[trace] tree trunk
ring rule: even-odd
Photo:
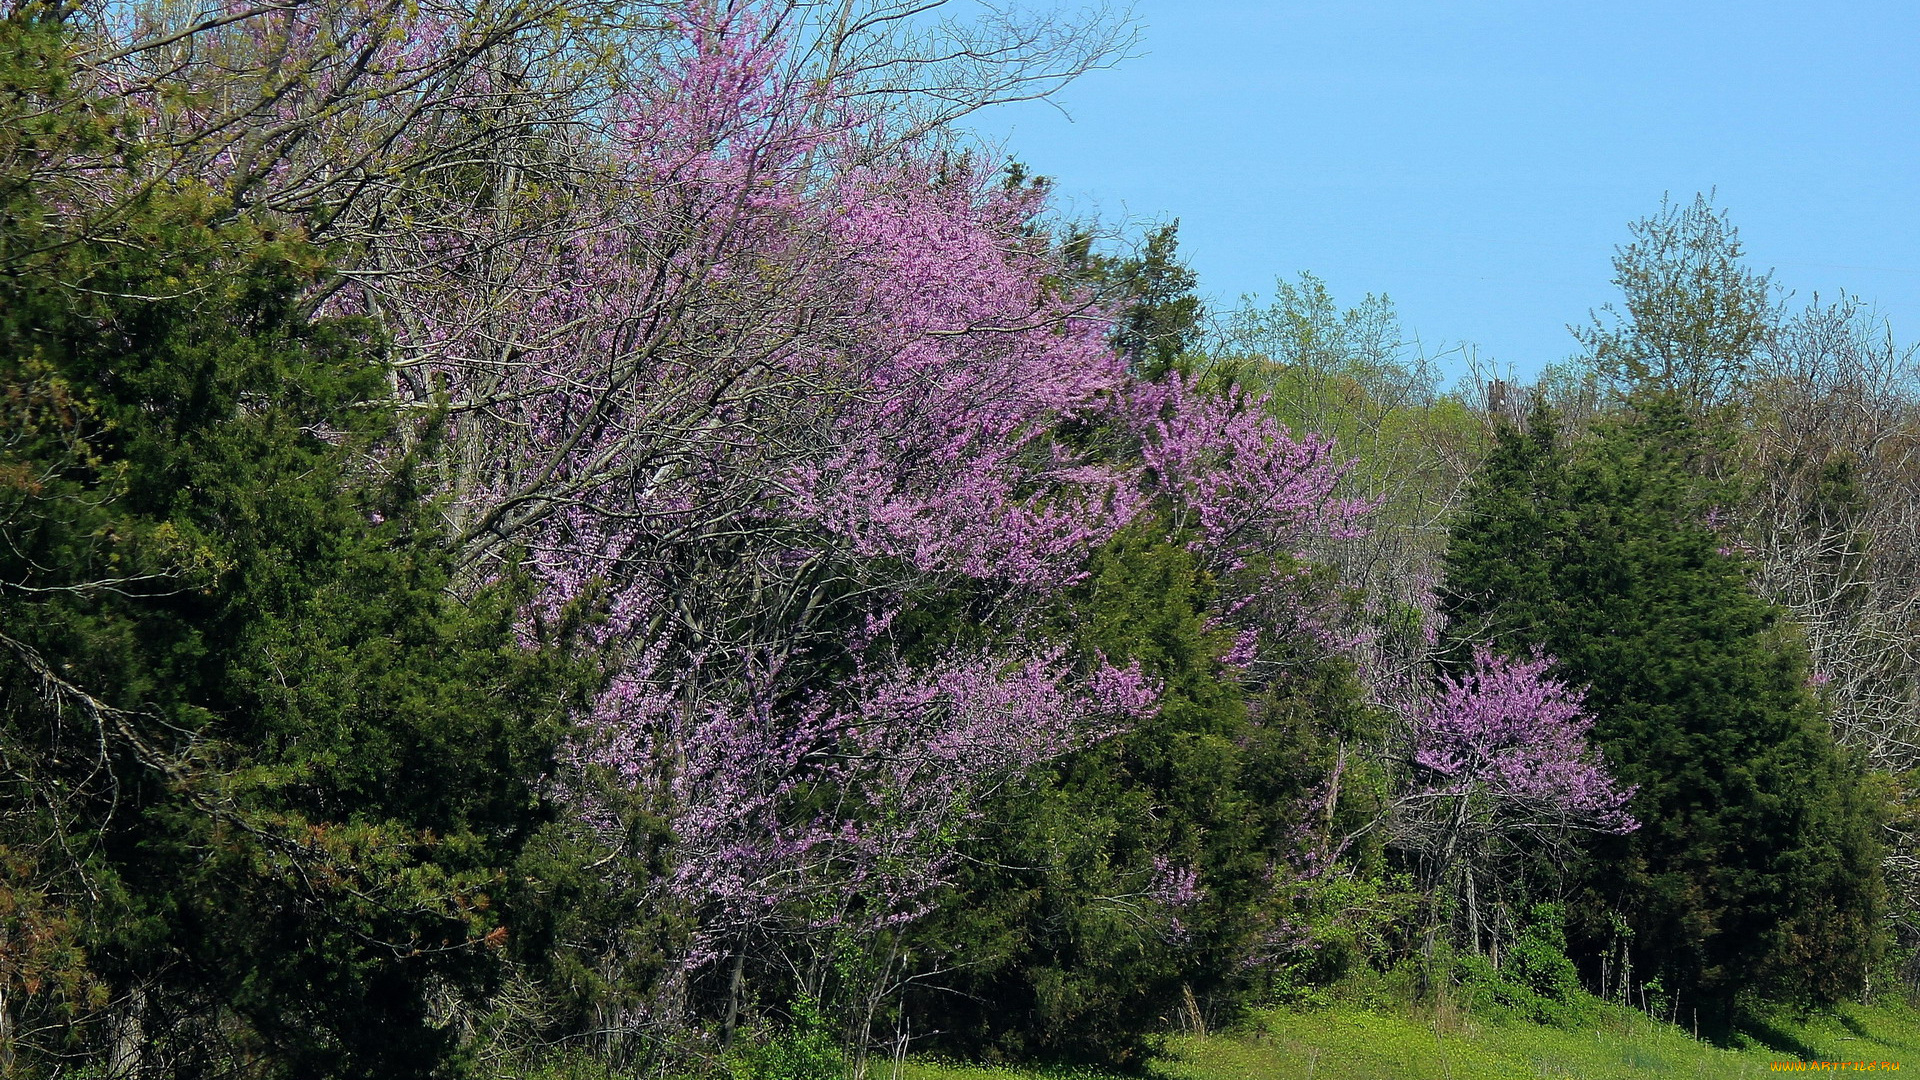
[[[1481,932],[1474,869],[1470,863],[1462,871],[1465,881],[1465,890],[1467,903],[1468,929],[1471,952],[1476,956],[1481,955]]]
[[[145,1042],[144,1029],[145,993],[137,986],[129,995],[124,1009],[115,1017],[113,1039],[106,1074],[114,1080],[129,1080],[140,1075]]]
[[[734,1040],[739,1012],[741,1007],[744,978],[744,959],[745,951],[744,940],[736,951],[729,978],[728,1001],[727,1011],[723,1023],[721,1046],[723,1050],[730,1049]]]
[[[6,996],[4,983],[0,981],[0,1077],[10,1077],[14,1075],[15,1056],[14,1049],[14,1021],[12,1015],[12,1001]]]

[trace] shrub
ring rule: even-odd
[[[736,1048],[728,1057],[727,1065],[733,1080],[842,1080],[847,1074],[847,1064],[840,1042],[821,1013],[819,1002],[810,997],[800,996],[792,1005],[790,1023],[782,1029],[762,1030]]]
[[[1572,1026],[1584,1020],[1589,999],[1580,985],[1575,966],[1566,954],[1564,910],[1559,904],[1534,904],[1525,925],[1497,968],[1487,956],[1465,956],[1455,962],[1455,979],[1477,1009],[1505,1012],[1535,1023]]]

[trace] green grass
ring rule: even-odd
[[[1618,1080],[1652,1077],[1723,1080],[1783,1075],[1772,1064],[1786,1061],[1898,1062],[1920,1075],[1920,1014],[1903,1007],[1846,1006],[1831,1014],[1780,1020],[1731,1049],[1716,1047],[1632,1010],[1595,1007],[1597,1021],[1575,1031],[1464,1014],[1448,1009],[1376,1010],[1346,1005],[1301,1011],[1283,1010],[1260,1014],[1240,1032],[1172,1039],[1168,1055],[1153,1068],[1160,1080]],[[1057,1080],[1058,1075],[913,1061],[902,1080]]]

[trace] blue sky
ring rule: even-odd
[[[1182,249],[1213,301],[1230,305],[1244,292],[1269,293],[1274,276],[1314,271],[1346,302],[1384,291],[1430,353],[1464,341],[1525,376],[1574,350],[1566,325],[1613,298],[1609,261],[1630,220],[1710,188],[1739,228],[1753,264],[1802,297],[1844,289],[1877,303],[1903,340],[1920,334],[1920,2],[1831,3],[1460,0],[1140,0],[1141,55],[1074,83],[1056,99],[1067,113],[1040,103],[1004,106],[975,118],[977,131],[1056,182],[1069,211],[1115,223],[1180,219]]]

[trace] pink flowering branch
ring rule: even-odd
[[[690,710],[657,687],[666,680],[643,653],[602,698],[584,761],[662,792],[672,838],[675,872],[657,885],[662,899],[695,914],[697,925],[684,965],[698,970],[752,938],[802,943],[822,932],[874,934],[918,916],[952,864],[955,842],[983,799],[1033,767],[1111,735],[1152,707],[1155,691],[1135,668],[1098,667],[1079,687],[1056,653],[1008,661],[985,656],[956,657],[920,673],[892,664],[854,678],[838,701],[818,692],[787,701],[766,687],[750,694],[744,708],[714,704]]]
[[[1548,818],[1574,826],[1624,834],[1638,825],[1623,809],[1635,790],[1618,786],[1586,742],[1594,720],[1584,712],[1583,694],[1547,676],[1553,662],[1542,655],[1518,662],[1476,645],[1469,670],[1458,676],[1442,674],[1439,689],[1414,716],[1414,762],[1430,774],[1425,791],[1448,794],[1483,793],[1522,819]]]
[[[1517,661],[1476,645],[1468,669],[1459,675],[1443,674],[1434,692],[1415,709],[1411,722],[1416,780],[1395,806],[1399,844],[1418,854],[1430,897],[1442,906],[1428,933],[1437,933],[1443,921],[1452,921],[1467,947],[1479,952],[1488,923],[1482,912],[1501,899],[1502,882],[1495,870],[1503,857],[1519,850],[1561,844],[1576,830],[1626,834],[1639,826],[1624,808],[1636,789],[1617,785],[1586,739],[1594,721],[1584,710],[1582,693],[1548,676],[1553,660],[1540,654]]]

